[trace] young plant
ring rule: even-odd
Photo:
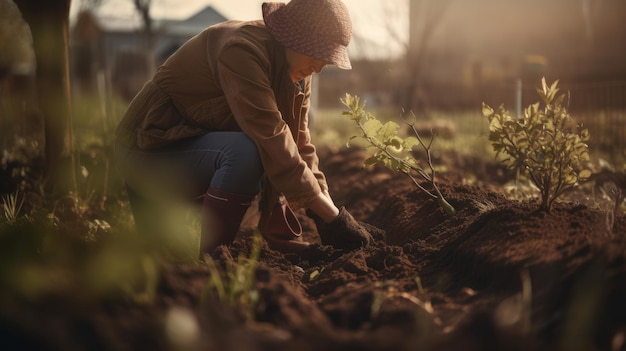
[[[17,190],[15,193],[2,196],[2,206],[3,214],[4,218],[9,225],[15,225],[20,219],[22,215],[21,214],[24,203],[24,197],[20,197]],[[24,215],[24,219],[28,220],[29,219],[27,215]]]
[[[589,158],[588,146],[585,142],[589,140],[589,132],[574,123],[564,104],[565,94],[558,94],[558,80],[549,86],[543,77],[541,88],[536,89],[542,101],[528,106],[521,117],[513,117],[502,105],[496,110],[484,103],[481,110],[489,122],[489,139],[497,156],[506,155],[501,161],[510,168],[518,170],[524,175],[528,176],[532,183],[540,190],[541,200],[540,208],[549,213],[556,199],[590,177],[591,172],[587,165]]]
[[[209,294],[215,294],[218,300],[225,303],[234,308],[241,308],[249,321],[253,318],[253,311],[259,298],[258,292],[255,288],[255,274],[258,263],[262,245],[262,237],[258,231],[253,238],[252,248],[248,258],[243,255],[239,256],[237,262],[233,264],[228,263],[225,269],[220,268],[213,258],[208,255],[204,256],[211,275],[203,293],[203,300],[207,299]]]
[[[357,124],[362,133],[362,136],[352,136],[348,142],[348,147],[353,139],[361,139],[367,142],[367,147],[374,150],[371,155],[364,163],[364,167],[371,166],[379,163],[391,170],[400,172],[408,176],[417,187],[431,197],[437,200],[442,209],[449,215],[455,215],[455,209],[443,196],[435,181],[436,172],[433,166],[430,152],[433,140],[426,144],[419,134],[415,126],[415,115],[411,114],[412,120],[408,120],[403,117],[403,122],[410,127],[415,136],[411,136],[404,138],[398,135],[399,124],[389,121],[383,124],[373,115],[365,110],[365,102],[361,103],[360,97],[347,94],[341,101],[348,109],[342,113]],[[428,169],[423,168],[420,163],[413,155],[414,148],[420,146],[425,150],[428,162]],[[433,190],[428,190],[418,182],[418,176],[429,183]]]

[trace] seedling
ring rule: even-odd
[[[4,195],[2,197],[2,204],[3,214],[5,219],[8,224],[13,225],[17,223],[20,218],[22,210],[24,203],[24,197],[20,197],[17,191],[15,193]],[[23,218],[28,219],[26,216]]]
[[[501,161],[510,168],[516,170],[529,177],[530,181],[540,190],[541,200],[540,208],[549,212],[558,197],[577,186],[591,176],[591,172],[587,165],[589,158],[588,145],[589,135],[588,130],[575,125],[564,103],[566,94],[558,94],[558,80],[549,86],[543,77],[541,86],[537,91],[542,101],[528,106],[521,117],[513,117],[502,105],[496,110],[484,103],[481,110],[489,122],[489,139],[497,157],[501,155],[505,156]]]
[[[357,124],[362,133],[362,136],[352,136],[348,142],[348,148],[352,140],[357,139],[363,140],[368,144],[366,148],[373,149],[371,156],[363,162],[365,167],[374,165],[379,163],[391,170],[400,172],[408,176],[417,187],[431,197],[437,200],[442,209],[449,215],[455,215],[455,209],[443,196],[435,181],[436,171],[432,164],[431,149],[433,138],[426,145],[415,126],[416,116],[412,113],[410,119],[403,117],[403,121],[415,135],[404,138],[398,135],[399,124],[389,121],[383,124],[373,115],[365,110],[365,102],[361,103],[360,97],[347,94],[340,101],[349,109],[342,114],[347,116]],[[420,163],[413,155],[414,150],[419,145],[425,150],[428,162],[428,169],[423,168]],[[431,184],[432,191],[427,189],[418,182],[418,177]]]
[[[419,298],[407,292],[401,292],[397,282],[391,280],[386,281],[380,281],[375,283],[375,288],[373,292],[372,300],[370,308],[370,314],[372,318],[378,317],[385,301],[394,299],[407,301],[418,307],[416,310],[417,316],[424,319],[420,320],[424,323],[419,325],[423,327],[431,323],[440,326],[443,324],[441,319],[435,315],[435,311],[430,300],[423,301]]]
[[[207,298],[208,294],[216,294],[219,301],[223,302],[234,308],[241,308],[248,319],[251,320],[254,308],[259,298],[258,292],[255,288],[255,274],[262,245],[262,235],[258,232],[254,234],[252,248],[249,256],[240,255],[236,263],[227,265],[225,269],[219,268],[217,263],[209,256],[204,256],[211,275],[203,294],[203,300]]]

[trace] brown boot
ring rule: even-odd
[[[298,252],[309,247],[310,243],[303,240],[302,235],[302,228],[300,223],[292,209],[285,203],[277,202],[273,208],[266,225],[261,232],[270,247],[281,252]]]
[[[206,254],[211,254],[217,246],[224,244],[226,245],[232,243],[236,235],[243,218],[254,197],[255,196],[230,193],[215,189],[210,187],[204,196],[201,215],[202,221],[200,247],[200,260]]]

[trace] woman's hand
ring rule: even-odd
[[[311,202],[308,207],[313,212],[326,223],[330,222],[337,218],[339,214],[339,210],[333,202],[328,192],[321,192],[316,198],[316,199]]]
[[[307,215],[313,219],[317,227],[320,238],[323,245],[329,245],[339,249],[352,250],[367,246],[374,241],[372,234],[366,229],[362,223],[355,220],[345,207],[340,207],[338,215],[333,220],[326,222],[310,209],[307,211]],[[376,228],[378,232],[382,232],[382,237],[384,241],[384,231],[381,231]],[[369,226],[371,229],[376,227]]]
[[[328,192],[323,192],[308,206],[307,215],[315,221],[322,244],[331,246],[342,249],[351,250],[367,246],[374,241],[385,241],[385,231],[371,225],[355,220],[349,212],[343,207],[340,209],[334,204]]]

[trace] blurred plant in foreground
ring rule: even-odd
[[[25,220],[29,220],[30,219],[28,215],[22,215],[22,210],[24,203],[24,197],[19,195],[18,190],[15,193],[2,196],[2,204],[3,214],[4,218],[9,225],[14,225],[19,221],[21,217]]]
[[[226,262],[226,267],[221,269],[215,259],[208,255],[204,257],[205,262],[208,267],[211,274],[202,295],[202,300],[205,301],[212,295],[216,297],[219,302],[223,302],[234,308],[240,308],[244,315],[248,320],[252,320],[254,308],[259,299],[259,293],[255,286],[255,275],[257,268],[263,240],[259,231],[254,233],[251,251],[248,257],[242,254],[240,254],[236,262]]]
[[[342,113],[356,123],[362,132],[362,136],[352,136],[348,142],[348,147],[351,141],[358,138],[367,142],[369,148],[373,148],[374,152],[364,163],[365,167],[380,163],[391,170],[400,172],[408,176],[417,187],[430,196],[437,200],[442,209],[449,215],[455,215],[455,209],[443,196],[435,181],[436,172],[433,166],[430,152],[433,141],[432,137],[428,144],[424,143],[415,126],[415,115],[411,114],[412,120],[410,121],[403,117],[404,123],[410,127],[415,136],[403,138],[398,135],[399,125],[393,121],[389,121],[383,124],[373,115],[365,111],[365,102],[361,103],[359,97],[348,94],[340,100],[349,110]],[[426,152],[428,163],[428,170],[424,169],[413,155],[413,148],[420,145]],[[432,185],[433,191],[427,189],[416,180],[420,177]]]

